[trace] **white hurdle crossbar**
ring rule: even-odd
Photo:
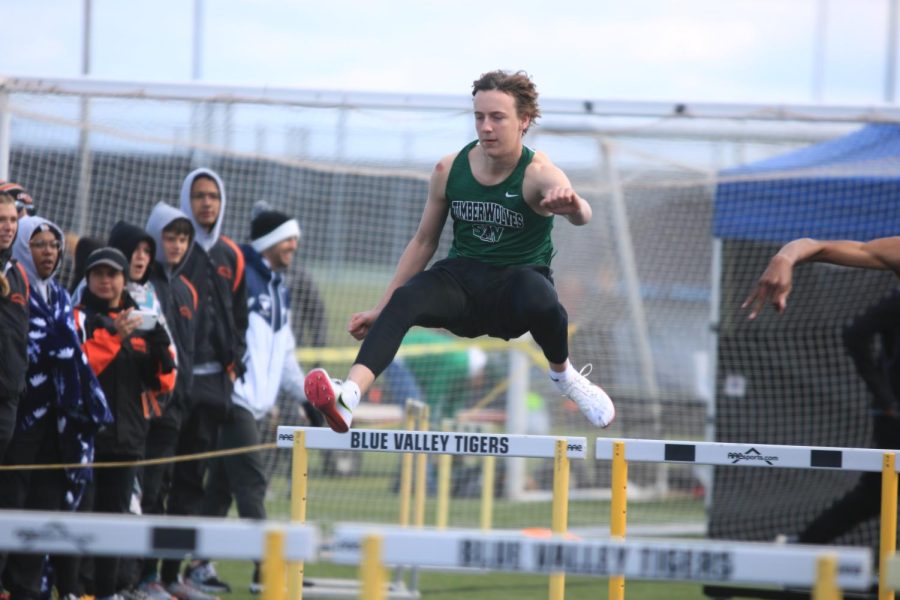
[[[585,437],[520,435],[394,430],[352,429],[346,433],[337,433],[329,429],[312,427],[278,426],[276,439],[278,448],[292,448],[294,430],[304,430],[306,437],[306,448],[314,449],[377,452],[443,454],[538,458],[554,458],[556,441],[566,439],[568,443],[567,455],[571,459],[583,459],[586,455],[587,442]]]
[[[625,443],[625,461],[644,462],[671,462],[746,467],[819,469],[881,472],[885,450],[848,448],[706,442],[635,439],[622,439]],[[614,443],[619,440],[612,438],[596,438],[595,458],[599,460],[612,460]]]
[[[871,550],[866,548],[790,545],[721,541],[653,540],[575,540],[559,538],[537,538],[514,532],[487,532],[479,530],[439,530],[339,524],[335,528],[332,546],[332,561],[344,564],[360,564],[363,540],[376,535],[382,540],[381,559],[385,565],[401,564],[440,569],[467,568],[480,570],[546,574],[560,572],[572,574],[603,577],[622,575],[633,579],[781,585],[813,585],[817,580],[817,561],[824,556],[835,556],[837,560],[837,583],[843,589],[867,589],[871,581]]]
[[[278,523],[269,521],[229,520],[212,518],[136,515],[129,515],[28,511],[0,511],[0,551],[31,553],[143,556],[162,558],[182,558],[187,554],[209,558],[258,560],[264,558],[267,533],[278,530],[284,533],[284,559],[297,561],[317,558],[319,534],[316,528],[308,525]]]

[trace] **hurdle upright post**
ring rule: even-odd
[[[306,439],[305,430],[295,429],[293,435],[293,440],[291,474],[291,500],[290,519],[292,523],[306,523],[308,493],[308,450],[306,446]],[[287,582],[288,596],[289,600],[297,600],[302,598],[302,594],[304,571],[304,563],[300,561],[290,561],[287,566],[288,572]]]
[[[812,593],[812,600],[842,600],[842,594],[837,584],[837,567],[838,563],[836,555],[826,554],[817,559],[816,578]]]
[[[263,589],[262,594],[263,600],[284,600],[285,592],[285,563],[284,559],[285,543],[285,533],[279,529],[266,532],[265,541],[265,553],[262,563],[262,577]]]
[[[488,456],[484,456],[482,460],[482,484],[480,510],[480,526],[482,530],[490,530],[492,527],[493,506],[496,468],[496,457],[492,455]]]
[[[625,442],[616,440],[613,444],[612,474],[610,516],[610,537],[616,539],[624,539],[626,532],[627,502],[627,463],[625,459]],[[608,578],[608,599],[613,600],[624,600],[624,575],[615,575]]]
[[[568,439],[559,439],[555,444],[551,531],[554,535],[561,536],[566,533],[567,529],[569,496],[569,475],[570,468],[568,454]],[[565,593],[565,573],[551,573],[549,581],[549,600],[563,600]]]
[[[399,491],[400,496],[399,511],[399,524],[404,527],[408,526],[410,522],[410,504],[412,487],[413,453],[403,453],[401,460],[401,467]],[[411,399],[407,399],[405,406],[405,417],[404,428],[408,431],[415,429],[415,407],[417,402]]]
[[[414,506],[413,520],[414,526],[420,528],[424,526],[425,522],[426,495],[427,489],[427,463],[428,455],[425,453],[418,453],[415,458],[415,473]],[[430,409],[428,405],[421,406],[418,422],[420,431],[428,431],[429,427]]]
[[[385,600],[385,575],[381,557],[382,549],[382,537],[377,535],[367,535],[362,542],[362,557],[360,568],[361,582],[359,600]]]
[[[438,456],[438,463],[437,472],[438,474],[435,523],[438,529],[445,529],[449,521],[449,504],[452,469],[452,455],[448,454],[442,454]],[[442,422],[442,430],[445,432],[453,429],[447,419]]]
[[[895,466],[895,452],[885,452],[883,456],[882,471],[881,512],[879,564],[879,589],[878,596],[879,600],[894,600],[895,593],[888,584],[888,559],[896,550],[897,511],[898,507],[898,476]]]

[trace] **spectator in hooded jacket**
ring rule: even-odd
[[[0,460],[2,460],[7,446],[13,434],[19,397],[25,387],[25,373],[27,361],[26,351],[28,335],[28,302],[29,288],[25,270],[12,258],[13,246],[18,230],[18,219],[14,198],[9,194],[0,192]],[[0,500],[7,493],[0,487]]]
[[[202,168],[190,173],[184,180],[181,191],[180,208],[194,224],[195,240],[183,272],[196,289],[199,297],[199,309],[196,315],[196,328],[192,385],[189,394],[189,410],[179,438],[177,455],[193,454],[212,450],[216,447],[218,426],[227,418],[230,410],[233,382],[243,374],[242,358],[246,349],[247,309],[243,256],[237,245],[221,233],[226,211],[226,195],[222,179],[213,170]],[[172,487],[167,508],[169,514],[196,515],[202,512],[203,484],[207,466],[206,461],[183,461],[174,466]],[[219,580],[211,563],[193,560],[185,568],[183,581],[206,593],[229,592],[229,587]],[[161,569],[161,582],[168,587],[178,581],[179,561],[165,560]]]
[[[93,251],[103,247],[106,245],[102,240],[91,237],[83,236],[78,239],[75,245],[73,267],[68,288],[73,300],[73,305],[76,304],[75,297],[76,292],[80,295],[84,282],[85,272],[85,267],[88,257]]]
[[[147,230],[155,242],[156,252],[150,282],[155,289],[167,321],[178,356],[178,373],[174,392],[166,404],[161,417],[151,421],[146,444],[147,459],[170,457],[175,455],[179,432],[184,421],[192,378],[195,316],[199,307],[199,299],[196,290],[183,272],[193,246],[194,230],[190,220],[182,211],[160,201],[152,210],[147,223]],[[171,482],[172,464],[144,467],[142,475],[142,491],[141,506],[143,514],[161,514],[165,512],[165,503]],[[166,600],[172,596],[191,598],[201,595],[182,582],[170,582],[168,591],[159,581],[158,560],[150,558],[143,560],[139,589],[151,597]]]
[[[94,437],[98,428],[113,421],[105,397],[81,350],[73,319],[73,311],[68,293],[54,278],[63,260],[64,240],[62,230],[42,217],[26,217],[20,221],[19,237],[14,245],[14,256],[27,273],[31,284],[28,355],[27,386],[18,408],[15,434],[4,462],[8,465],[91,463],[94,457]],[[12,471],[0,473],[0,489],[5,490],[3,508],[23,508],[39,510],[76,510],[93,475],[89,467],[60,470]],[[4,584],[14,598],[38,597],[43,559],[41,555],[11,554],[4,575]],[[64,567],[58,562],[58,588],[61,596],[74,591],[74,570],[69,559]]]
[[[76,311],[76,322],[88,360],[99,380],[116,421],[99,433],[96,442],[96,458],[97,462],[132,461],[143,458],[152,404],[150,397],[171,392],[174,388],[176,376],[174,346],[161,322],[146,327],[133,313],[137,305],[124,289],[131,266],[124,254],[116,248],[106,247],[94,251],[88,258],[86,266],[86,287]],[[94,480],[84,498],[95,512],[128,513],[136,471],[135,467],[96,468]],[[100,600],[111,598],[117,593],[118,556],[97,556],[94,561],[93,588],[84,591]]]
[[[291,326],[289,299],[289,289],[284,280],[284,274],[293,261],[300,237],[300,228],[297,221],[280,212],[272,210],[262,202],[255,205],[251,228],[251,244],[241,246],[246,262],[249,320],[247,335],[247,351],[243,358],[246,371],[243,378],[235,382],[232,398],[233,406],[229,416],[219,429],[219,449],[230,449],[260,444],[258,422],[272,410],[280,390],[301,406],[306,403],[303,387],[303,375],[295,357],[295,341]],[[211,464],[204,497],[204,515],[225,517],[234,499],[240,518],[264,519],[266,515],[264,504],[267,482],[261,453],[245,453],[214,459]],[[259,583],[258,563],[253,582],[257,587]]]
[[[156,243],[154,239],[149,233],[137,226],[119,220],[113,227],[108,238],[108,246],[116,248],[122,252],[129,261],[129,267],[128,278],[125,289],[134,301],[138,310],[154,312],[165,327],[166,321],[158,296],[150,280],[152,270],[151,266],[156,252]],[[73,302],[78,305],[85,287],[84,274],[81,273],[82,278],[73,295]]]

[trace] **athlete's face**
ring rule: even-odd
[[[487,155],[496,158],[518,153],[523,134],[529,123],[528,118],[519,118],[517,111],[514,97],[507,93],[497,90],[477,91],[474,97],[474,110],[476,130],[480,144]]]
[[[279,271],[289,268],[298,247],[298,237],[291,237],[265,250],[263,254],[270,264],[273,270]]]

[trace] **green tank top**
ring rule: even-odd
[[[524,145],[522,155],[515,169],[506,180],[496,185],[486,186],[479,183],[472,174],[468,159],[469,152],[477,144],[477,140],[470,143],[459,152],[450,169],[445,193],[453,223],[453,239],[448,258],[464,257],[499,266],[549,265],[554,253],[551,235],[554,217],[538,215],[525,202],[523,196],[523,182],[526,169],[533,159],[534,151]]]

